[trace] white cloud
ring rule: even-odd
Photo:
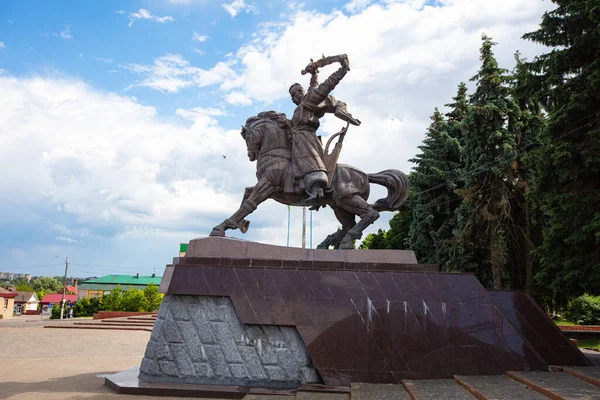
[[[205,53],[205,52],[197,48],[193,47],[192,46],[192,50],[197,54],[200,55],[204,55]]]
[[[0,196],[0,206],[11,210],[18,204],[41,207],[40,204],[52,204],[57,214],[75,216],[77,223],[94,230],[109,227],[122,237],[167,235],[170,231],[208,233],[210,228],[237,209],[244,187],[255,184],[254,165],[248,163],[239,131],[225,131],[219,124],[222,119],[243,123],[259,105],[290,113],[293,108],[287,92],[289,85],[297,80],[306,86],[309,78],[298,73],[311,58],[348,52],[352,67],[333,95],[347,102],[349,111],[364,122],[361,127],[350,127],[339,161],[354,165],[370,173],[393,167],[408,171],[434,109],[450,101],[460,80],[467,81],[479,67],[478,52],[482,31],[492,36],[500,44],[494,49],[502,67],[511,68],[513,52],[518,49],[529,58],[541,49],[520,39],[521,34],[535,29],[548,3],[522,0],[442,0],[443,8],[424,5],[424,0],[390,2],[383,5],[352,0],[344,9],[326,14],[292,7],[291,14],[278,21],[262,25],[251,41],[209,69],[198,68],[179,54],[165,54],[148,64],[132,64],[123,67],[140,75],[140,82],[134,84],[172,93],[189,87],[219,85],[216,97],[232,105],[253,105],[252,111],[233,117],[222,108],[177,109],[172,123],[167,123],[156,115],[156,109],[140,105],[136,100],[110,93],[101,93],[77,81],[47,79],[21,79],[0,74],[0,169],[17,171],[0,181],[0,194],[12,193],[17,196]],[[245,238],[285,244],[286,207],[269,202],[260,206],[250,218],[254,224]],[[339,226],[329,209],[314,213],[314,245]],[[320,131],[325,136],[337,131],[345,124],[330,115],[323,119]],[[300,209],[292,209],[292,245],[299,245]],[[245,2],[236,1],[228,4],[236,15],[244,11]],[[390,212],[367,231],[386,226]],[[320,72],[323,81],[336,67],[327,67]],[[371,200],[380,197],[382,189],[374,186]],[[77,238],[73,233],[58,232],[62,237]],[[4,206],[13,199],[12,209]]]
[[[469,81],[479,67],[479,49],[483,31],[500,44],[494,49],[501,66],[510,68],[514,65],[513,54],[518,48],[528,58],[540,52],[540,47],[520,39],[523,33],[537,29],[542,13],[551,5],[541,1],[501,0],[446,0],[439,6],[426,5],[424,0],[377,4],[357,1],[346,4],[355,12],[350,14],[339,11],[322,13],[294,8],[290,14],[279,21],[263,24],[252,39],[236,52],[235,77],[222,83],[220,89],[242,94],[255,103],[262,102],[269,108],[293,110],[287,91],[291,83],[299,82],[307,86],[309,77],[298,74],[311,58],[344,53],[350,56],[351,70],[336,89],[334,95],[348,104],[349,111],[364,122],[361,127],[351,127],[344,143],[340,161],[357,166],[369,173],[395,167],[408,173],[412,165],[407,161],[418,152],[417,147],[423,139],[433,109],[451,101],[459,81]],[[344,124],[333,116],[325,116],[320,130],[323,136],[337,132]],[[320,79],[324,80],[337,66],[322,68]],[[386,226],[389,215],[383,214],[383,219],[369,230]]]
[[[90,56],[90,58],[95,60],[98,61],[109,64],[113,63],[114,61],[113,59],[100,57]]]
[[[66,27],[66,29],[62,31],[58,34],[53,34],[56,36],[58,36],[64,39],[73,39],[73,36],[71,35],[70,28],[68,27]]]
[[[372,0],[352,0],[343,7],[349,12],[354,13],[360,11],[366,7],[370,4]]]
[[[225,100],[228,104],[240,106],[247,106],[252,104],[252,103],[251,99],[247,97],[247,96],[240,92],[235,91],[230,93],[229,93],[225,96]]]
[[[232,18],[239,14],[240,12],[244,11],[247,13],[252,13],[256,14],[258,11],[255,6],[250,4],[246,4],[244,0],[234,0],[230,3],[226,3],[222,4],[223,8],[229,13]]]
[[[68,237],[63,236],[59,236],[55,238],[57,240],[69,243],[79,243],[79,241]]]
[[[209,37],[210,36],[205,35],[201,35],[199,34],[195,31],[193,31],[193,40],[196,40],[202,43],[206,41]]]
[[[0,41],[0,48],[6,48],[5,43],[2,41]]]
[[[127,13],[123,10],[119,10],[115,11],[116,14],[120,14],[121,15]]]
[[[137,73],[144,77],[144,80],[136,86],[143,86],[166,92],[174,93],[184,88],[192,86],[203,87],[221,83],[235,78],[235,73],[225,62],[219,62],[212,68],[208,70],[194,67],[183,57],[177,54],[167,54],[154,60],[153,65],[146,65],[132,64],[123,67]]]
[[[175,20],[170,16],[166,16],[160,17],[152,15],[150,11],[146,9],[140,8],[137,12],[133,12],[129,14],[129,22],[128,26],[131,27],[135,21],[140,20],[152,20],[156,22],[163,23],[168,22],[172,22]]]
[[[164,123],[158,119],[154,108],[140,105],[133,99],[110,93],[99,92],[79,81],[42,78],[20,78],[0,75],[0,164],[2,170],[14,171],[0,180],[0,211],[2,215],[16,212],[23,220],[31,213],[50,207],[53,211],[38,222],[59,234],[56,240],[71,243],[81,237],[108,229],[112,236],[134,230],[193,231],[197,233],[207,233],[238,207],[243,187],[255,179],[247,161],[245,145],[237,130],[225,131],[214,118],[227,115],[224,109],[210,108],[178,109],[176,114],[182,118],[181,123]],[[67,226],[61,221],[68,216],[75,221]]]

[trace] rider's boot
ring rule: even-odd
[[[306,205],[313,205],[315,202],[324,197],[328,182],[326,173],[323,171],[312,171],[314,172],[307,173],[304,177],[304,181],[305,185],[308,196],[305,200]]]
[[[318,183],[313,185],[309,191],[307,191],[307,192],[309,196],[304,200],[307,204],[311,205],[318,200],[324,197],[324,192],[323,185],[322,183]]]

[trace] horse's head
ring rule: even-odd
[[[272,111],[260,112],[257,116],[248,118],[245,125],[242,128],[241,134],[246,142],[249,161],[255,161],[262,150],[267,151],[280,146],[281,138],[282,134],[284,137],[283,143],[287,143],[287,133],[289,129],[288,123],[285,114]],[[274,135],[268,134],[273,132]]]
[[[256,160],[260,151],[261,147],[262,137],[260,129],[256,129],[258,125],[262,122],[260,118],[252,117],[247,120],[245,125],[242,128],[241,134],[246,142],[248,158],[252,162]]]

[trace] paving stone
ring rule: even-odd
[[[580,379],[566,373],[560,372],[521,371],[516,372],[506,372],[512,378],[524,383],[544,392],[553,394],[565,400],[600,400],[600,391],[599,387]]]
[[[329,393],[311,392],[307,392],[301,391],[303,392],[297,392],[296,396],[296,400],[348,400],[349,395],[342,393]]]
[[[404,380],[402,381],[406,388],[416,400],[436,400],[440,399],[449,400],[473,400],[477,398],[471,394],[452,379],[434,379],[430,380]]]
[[[562,367],[563,371],[567,373],[577,377],[577,378],[582,379],[595,385],[600,386],[600,367]]]
[[[350,386],[351,386],[351,399],[354,400],[362,400],[362,397],[360,391],[360,383],[354,382],[352,382]]]
[[[360,400],[409,400],[410,396],[403,386],[398,384],[377,384],[359,383],[357,384],[352,384],[352,400],[355,400],[355,391]]]
[[[492,376],[455,376],[455,380],[464,386],[475,395],[479,394],[488,400],[501,400],[516,399],[539,400],[547,400],[548,398],[531,388],[504,375],[496,375]]]

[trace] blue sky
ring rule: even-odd
[[[513,68],[513,52],[519,50],[528,58],[543,50],[519,38],[523,33],[535,29],[545,9],[552,5],[548,1],[492,0],[400,0],[258,1],[234,0],[46,1],[7,0],[0,3],[0,130],[0,168],[4,171],[0,184],[0,270],[53,276],[61,273],[63,257],[69,257],[73,276],[98,276],[110,273],[160,273],[177,253],[179,243],[208,234],[211,228],[236,210],[245,187],[255,183],[254,166],[247,160],[245,146],[239,135],[239,125],[259,111],[273,109],[290,114],[293,108],[286,89],[294,82],[308,83],[299,73],[310,58],[347,52],[353,68],[334,93],[364,125],[349,132],[340,161],[373,172],[392,167],[410,172],[409,159],[415,156],[434,108],[449,102],[460,81],[467,81],[479,67],[478,50],[483,31],[498,41],[495,52],[502,67]],[[232,236],[281,245],[286,243],[287,207],[267,201],[250,218],[253,224],[246,236],[234,231]],[[314,213],[314,245],[338,227],[329,209]],[[291,245],[300,246],[301,209],[292,209]],[[335,118],[325,117],[320,131],[325,137],[342,127]],[[382,216],[366,233],[386,228],[391,214]],[[373,188],[373,201],[383,192]]]

